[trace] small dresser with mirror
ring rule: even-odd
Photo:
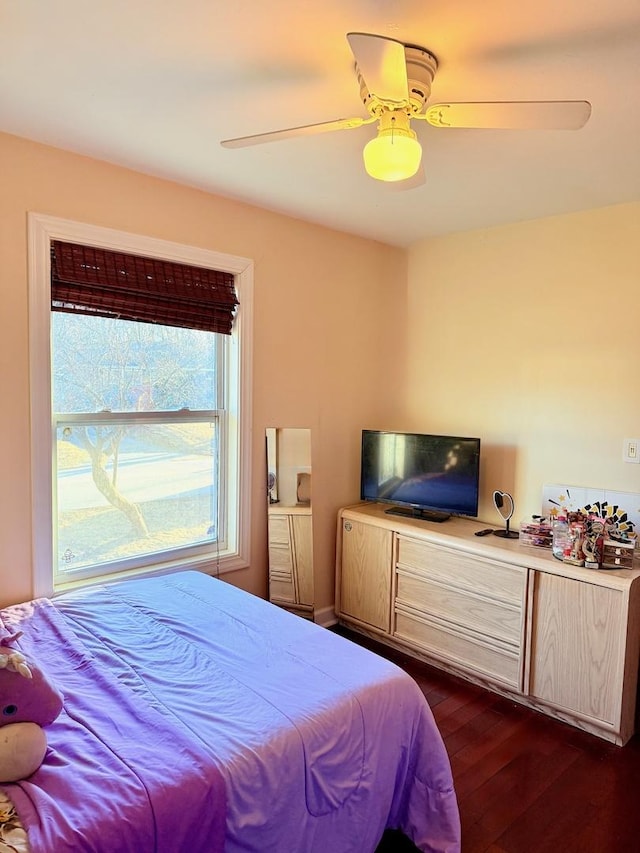
[[[311,480],[311,438],[309,429],[266,428],[267,474],[268,549],[269,559],[269,601],[308,619],[314,620],[314,590]]]

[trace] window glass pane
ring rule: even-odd
[[[142,424],[83,424],[58,422],[56,446],[57,460],[57,540],[58,572],[67,572],[178,548],[216,542],[218,511],[218,436],[217,421],[205,420],[190,423]]]
[[[188,409],[195,410],[215,410],[223,405],[216,398],[216,335],[209,332],[82,315],[52,312],[52,338],[53,410],[58,413],[114,411],[126,412]]]

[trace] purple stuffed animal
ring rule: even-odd
[[[42,727],[51,724],[62,710],[63,702],[61,694],[48,680],[40,668],[25,659],[24,655],[10,646],[21,636],[20,632],[2,638],[3,644],[0,648],[0,782],[13,782],[31,775],[41,764],[47,749],[47,739]]]

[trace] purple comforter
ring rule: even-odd
[[[402,829],[422,851],[455,853],[460,847],[459,819],[448,759],[428,705],[414,681],[394,665],[348,641],[220,581],[193,571],[102,586],[6,610],[1,614],[8,627],[25,631],[20,647],[38,660],[65,695],[65,711],[47,731],[50,747],[42,767],[27,782],[5,786],[29,832],[33,853],[63,853],[68,850],[176,853],[218,851],[367,853],[374,850],[386,826]]]
[[[27,832],[32,853],[78,853],[84,851],[116,851],[126,853],[220,851],[224,850],[225,792],[223,777],[200,745],[188,738],[154,707],[142,701],[94,658],[90,651],[79,641],[63,616],[45,599],[2,613],[5,626],[25,632],[18,644],[28,659],[37,660],[64,695],[64,710],[47,731],[49,748],[42,766],[27,780],[3,787],[13,801]]]

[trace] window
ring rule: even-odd
[[[168,559],[179,549],[182,558],[226,550],[228,538],[225,508],[227,468],[217,464],[222,450],[228,445],[225,395],[226,339],[222,334],[67,313],[52,314],[52,357],[54,444],[53,510],[54,582],[59,583]]]
[[[248,564],[249,528],[249,383],[248,376],[251,305],[251,264],[243,259],[34,215],[30,219],[30,262],[32,387],[34,585],[37,596],[89,579],[199,565],[221,572]],[[233,273],[241,304],[231,335],[161,323],[138,322],[89,305],[85,313],[68,312],[72,297],[54,288],[54,305],[63,307],[51,312],[51,268],[47,254],[60,241],[87,245]],[[54,260],[54,282],[58,274]]]

